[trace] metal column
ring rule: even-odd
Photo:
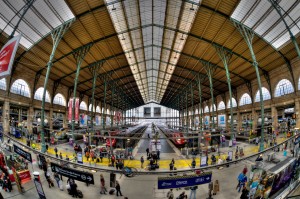
[[[44,83],[44,87],[42,100],[41,115],[41,152],[46,152],[45,137],[44,138],[45,128],[44,130],[45,122],[44,124],[45,116],[45,99],[48,83],[49,77],[53,63],[52,62],[53,59],[57,48],[60,41],[65,33],[71,25],[73,21],[74,20],[72,20],[63,24],[57,28],[52,31],[51,34],[53,42],[53,46],[48,63],[47,64],[47,70],[45,79]]]
[[[202,62],[202,63],[204,66],[208,75],[210,85],[210,89],[212,104],[212,129],[215,129],[215,114],[214,105],[215,105],[214,103],[213,82],[212,78],[213,76],[214,71],[215,73],[216,67],[216,66],[211,64],[207,62]]]
[[[226,71],[227,82],[229,91],[230,113],[231,118],[230,121],[230,129],[231,141],[234,137],[233,120],[233,111],[232,96],[231,81],[229,69],[228,64],[232,56],[232,52],[224,49],[223,47],[217,46],[215,44],[215,47],[219,56],[223,63],[224,67]]]
[[[77,67],[76,74],[74,82],[73,98],[72,113],[72,137],[74,141],[76,139],[74,139],[75,121],[75,110],[76,94],[78,82],[81,65],[83,60],[85,56],[88,52],[92,44],[90,45],[85,46],[81,48],[80,48],[74,52],[73,53],[74,59],[75,57]]]
[[[94,106],[95,102],[94,98],[95,94],[96,81],[98,76],[98,73],[100,68],[103,64],[103,62],[99,62],[101,63],[96,63],[90,66],[89,69],[93,77],[92,94],[92,102],[91,119],[91,128],[94,135]],[[89,138],[89,145],[91,145],[91,134],[88,135],[90,135]]]
[[[234,20],[232,20],[235,26],[239,31],[245,40],[245,41],[247,44],[253,61],[253,65],[255,69],[257,78],[259,92],[260,94],[260,100],[261,116],[262,120],[261,125],[261,138],[259,151],[263,151],[264,149],[264,106],[261,81],[259,70],[258,67],[258,63],[257,63],[255,54],[253,48],[252,43],[254,35],[254,31],[248,28],[242,24]]]

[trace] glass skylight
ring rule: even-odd
[[[21,45],[28,49],[43,37],[53,30],[55,28],[67,21],[74,18],[74,16],[72,12],[64,0],[57,0],[53,1],[45,0],[36,0],[27,12],[24,17],[20,23],[15,35],[22,34],[22,37],[20,41]],[[7,35],[11,35],[15,26],[20,18],[16,13],[24,6],[26,1],[0,1],[0,29],[6,33]]]
[[[171,53],[170,48],[180,52],[184,46],[187,35],[183,34],[178,34],[174,31],[166,30],[164,26],[176,29],[178,26],[180,30],[188,33],[190,29],[198,8],[197,4],[192,6],[191,2],[199,3],[199,0],[194,0],[188,3],[180,0],[168,1],[168,8],[167,5],[167,0],[127,0],[123,2],[114,2],[114,0],[106,0],[108,10],[119,38],[121,44],[141,94],[145,102],[154,101],[160,102],[166,89],[171,76],[180,54]],[[184,9],[182,17],[180,17],[181,21],[178,21],[180,13],[180,8],[182,4]],[[166,47],[170,50],[168,50],[161,47]],[[193,7],[194,10],[189,9]]]
[[[255,31],[259,35],[272,45],[276,49],[280,48],[289,42],[290,42],[290,36],[286,27],[279,14],[268,0],[260,1],[262,0],[241,0],[239,4],[231,16],[234,19],[244,24]],[[300,7],[300,1],[290,0],[282,1],[278,1],[281,8],[281,12],[284,17],[294,36],[300,32],[299,25],[300,27],[300,13],[299,11]]]

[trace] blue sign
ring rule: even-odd
[[[158,180],[158,189],[169,189],[174,188],[187,187],[204,184],[209,183],[210,183],[212,178],[212,173],[210,172],[206,172],[208,173],[203,173],[199,175],[180,176],[168,177],[159,177]]]

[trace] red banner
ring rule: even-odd
[[[14,59],[19,43],[20,39],[21,39],[21,35],[18,35],[7,42],[2,48],[0,52],[0,77],[3,77],[11,74],[11,71]]]
[[[75,121],[78,122],[79,120],[79,98],[76,98],[75,105]]]
[[[68,115],[68,119],[70,123],[72,120],[72,114],[73,100],[74,99],[70,98],[69,103]]]

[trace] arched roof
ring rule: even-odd
[[[114,80],[117,88],[121,88],[132,106],[139,106],[152,100],[167,106],[174,104],[174,100],[186,90],[186,85],[195,79],[195,73],[199,73],[202,78],[208,76],[203,67],[209,63],[215,66],[217,71],[213,74],[214,90],[214,96],[228,91],[225,70],[214,46],[221,46],[232,52],[232,58],[230,64],[231,84],[235,87],[255,79],[256,75],[252,65],[251,56],[243,38],[231,21],[231,17],[253,29],[255,33],[253,45],[260,71],[266,74],[271,70],[286,64],[297,56],[292,42],[280,40],[280,36],[286,36],[287,32],[268,1],[263,1],[264,7],[269,12],[260,12],[265,14],[256,16],[255,12],[262,6],[258,1],[238,0],[205,0],[185,1],[179,0],[143,1],[137,5],[136,0],[116,1],[112,0],[91,2],[87,0],[58,0],[56,4],[46,1],[35,1],[24,17],[30,24],[22,22],[16,32],[24,35],[22,42],[23,47],[19,48],[16,55],[17,67],[22,66],[42,75],[46,74],[46,67],[52,48],[52,43],[49,31],[75,16],[75,20],[58,45],[49,79],[69,87],[73,87],[76,64],[72,54],[82,48],[93,44],[85,57],[80,70],[78,91],[90,96],[92,92],[92,76],[89,70],[89,66],[96,63],[103,63],[99,70],[100,77],[109,74],[108,81]],[[11,1],[3,1],[3,6],[9,7],[0,11],[2,21],[9,21],[18,9],[12,10],[9,16],[6,12],[12,7],[23,6]],[[280,1],[281,5],[285,8],[288,13],[292,13],[299,8],[299,1],[293,4],[289,1]],[[96,99],[102,99],[104,95],[104,78],[99,78],[96,87]],[[210,99],[209,81],[202,81],[202,99]],[[113,100],[116,105],[118,99],[111,95],[113,90],[107,89],[107,103]],[[266,24],[267,19],[273,19],[267,24],[271,34],[264,33],[264,28],[258,29],[262,24]],[[8,37],[16,22],[14,21],[4,31]],[[199,102],[198,88],[194,87],[195,94],[194,103]],[[29,30],[29,25],[43,27],[43,28]],[[28,44],[24,43],[24,38],[34,45],[27,49]],[[45,22],[41,21],[39,13],[44,13]],[[124,108],[129,105],[122,102],[119,108]],[[2,45],[8,38],[2,37],[0,41]],[[1,31],[7,24],[2,22],[0,27]],[[279,35],[272,36],[271,31],[275,31]],[[51,7],[56,11],[46,12]]]

